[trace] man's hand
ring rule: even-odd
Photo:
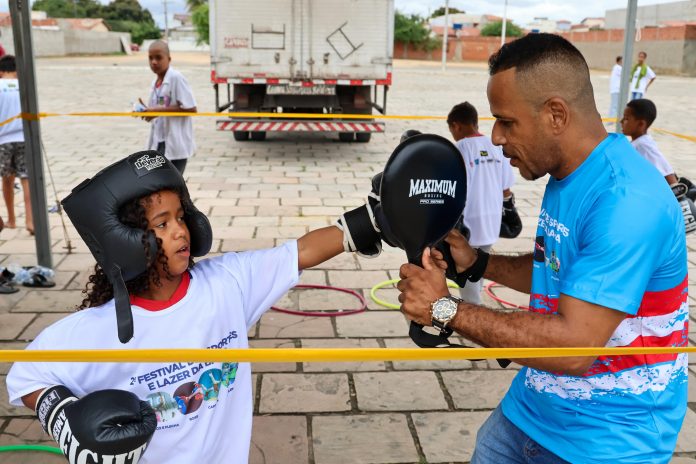
[[[423,267],[411,264],[403,264],[400,269],[400,279],[397,288],[401,293],[398,299],[401,304],[401,310],[408,319],[425,326],[432,326],[431,303],[440,298],[449,294],[443,269],[432,259],[430,249],[426,248],[423,254],[422,262]]]
[[[477,256],[477,252],[469,244],[465,237],[457,230],[453,229],[444,239],[450,246],[450,251],[456,265],[456,270],[458,274],[469,268],[476,262]]]

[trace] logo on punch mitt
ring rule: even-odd
[[[410,179],[409,198],[414,196],[423,195],[424,197],[420,199],[420,204],[444,204],[445,201],[443,197],[446,195],[455,198],[457,181],[432,179]]]
[[[138,175],[142,175],[146,174],[154,169],[158,168],[162,166],[166,163],[165,157],[159,154],[153,156],[146,154],[139,158],[134,162],[134,166]]]

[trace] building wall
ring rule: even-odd
[[[680,74],[692,76],[696,76],[696,57],[692,56],[696,45],[696,26],[688,25],[684,26],[653,28],[643,28],[636,32],[637,40],[634,44],[634,56],[631,62],[635,62],[638,52],[643,51],[648,54],[647,63],[658,73]],[[615,57],[623,53],[624,30],[616,29],[576,33],[572,32],[561,34],[568,39],[582,52],[591,68],[596,69],[611,69],[615,61]]]
[[[661,73],[696,76],[696,25],[641,29],[637,35],[639,40],[635,42],[633,62],[638,51],[645,51],[648,55],[647,63],[657,72]],[[615,58],[623,53],[624,31],[619,29],[611,30],[594,30],[582,32],[566,32],[561,34],[575,45],[583,53],[591,69],[610,70],[615,62]],[[500,37],[461,37],[448,40],[447,61],[487,61],[489,56],[498,50],[500,43]],[[396,43],[394,49],[394,59],[407,59],[441,60],[441,47],[427,53],[410,46],[404,55],[404,44]],[[507,41],[515,40],[509,37]]]
[[[124,51],[121,42],[121,37],[125,37],[126,43],[131,43],[130,33],[85,31],[79,30],[45,30],[32,28],[32,41],[35,57],[62,56],[76,54],[99,54],[118,53]],[[0,42],[8,54],[14,54],[14,41],[11,27],[0,27]]]
[[[500,37],[478,37],[468,37],[452,38],[448,39],[447,50],[447,61],[487,61],[489,56],[499,49],[500,45]],[[429,53],[409,45],[406,55],[404,52],[404,44],[397,42],[394,45],[394,59],[411,59],[440,60],[442,56],[442,48],[439,47]],[[506,43],[514,39],[512,38],[507,38]]]
[[[130,44],[130,34],[121,32],[104,32],[66,29],[64,31],[65,51],[67,55],[76,54],[105,54],[122,52],[123,48],[121,38],[125,38],[127,44]]]
[[[66,53],[63,32],[59,30],[46,30],[33,28],[32,31],[32,43],[35,56],[39,57],[46,56],[64,56]],[[0,30],[0,41],[8,54],[15,54],[14,44],[14,40],[11,27],[2,27]]]
[[[668,3],[639,6],[637,9],[636,16],[639,27],[652,26],[657,26],[663,21],[696,21],[696,0],[687,0]],[[626,8],[619,9],[607,10],[605,17],[605,28],[610,29],[622,29],[625,27],[626,15]]]

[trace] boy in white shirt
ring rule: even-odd
[[[0,174],[2,178],[2,185],[3,195],[8,213],[8,219],[5,226],[9,228],[16,228],[16,221],[14,207],[14,180],[17,175],[20,179],[24,196],[26,229],[33,236],[34,230],[30,198],[28,175],[25,160],[25,147],[22,120],[18,118],[0,127]],[[14,55],[5,55],[0,58],[0,122],[21,114],[20,96],[16,68],[16,61]]]
[[[153,81],[147,106],[140,100],[145,108],[141,111],[154,112],[180,112],[197,113],[196,103],[189,85],[184,76],[170,66],[171,58],[167,42],[157,40],[149,48],[149,64],[151,69],[157,76]],[[192,117],[145,117],[145,121],[152,121],[150,134],[146,149],[158,151],[171,161],[178,170],[183,174],[188,158],[192,156],[196,148],[193,136]]]
[[[621,122],[623,133],[631,138],[631,143],[638,153],[652,164],[663,175],[670,186],[678,182],[678,180],[671,166],[660,151],[657,146],[654,140],[648,132],[648,128],[653,124],[657,114],[656,107],[652,101],[647,99],[637,99],[631,101],[626,105]]]
[[[643,97],[649,87],[655,79],[656,75],[652,69],[644,62],[647,57],[646,52],[642,51],[638,53],[638,59],[631,72],[632,78],[630,90],[631,92],[631,99],[639,99]]]
[[[617,117],[618,113],[618,105],[620,88],[622,68],[622,59],[621,55],[616,57],[616,62],[612,69],[610,79],[610,96],[611,100],[610,105],[608,116],[612,118]]]
[[[463,214],[465,225],[471,232],[469,242],[472,246],[488,252],[501,233],[502,212],[504,204],[507,211],[511,207],[518,221],[519,217],[514,209],[513,194],[510,189],[514,182],[514,175],[508,159],[504,157],[501,148],[493,145],[489,137],[482,135],[478,130],[478,115],[475,107],[467,101],[454,106],[448,115],[447,120],[449,130],[456,142],[455,144],[463,156],[466,167],[467,181],[467,199]],[[475,282],[467,282],[464,288],[460,289],[460,297],[467,302],[474,304],[481,304],[480,296],[483,280]]]

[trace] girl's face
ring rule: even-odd
[[[190,236],[188,228],[184,220],[184,213],[179,196],[176,192],[165,190],[150,195],[144,203],[148,227],[154,231],[157,238],[161,239],[163,252],[167,259],[168,273],[164,268],[162,264],[158,264],[160,277],[165,278],[173,276],[179,276],[185,272],[189,266],[190,250]]]

